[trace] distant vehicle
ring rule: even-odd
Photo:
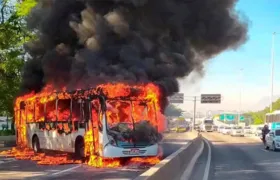
[[[216,131],[218,131],[218,126],[214,126],[213,130]]]
[[[176,131],[176,127],[172,127],[171,126],[170,131]]]
[[[265,122],[269,123],[280,122],[280,111],[278,110],[279,111],[275,111],[272,113],[267,113],[266,116],[266,121]]]
[[[218,129],[218,132],[221,133],[222,133],[222,132],[225,127],[224,126],[220,126]]]
[[[268,123],[268,124],[271,130],[272,129],[280,129],[280,110],[277,110],[272,113],[267,113],[266,116],[265,122]]]
[[[245,137],[247,134],[248,136],[253,134],[253,130],[250,126],[246,126],[245,128],[244,126],[244,133]]]
[[[201,131],[204,132],[213,132],[214,130],[214,123],[213,119],[205,119],[201,125],[200,126]]]
[[[272,130],[267,134],[265,138],[266,140],[266,149],[273,149],[271,150],[276,151],[280,149],[280,129],[275,129],[273,130]]]
[[[231,127],[230,135],[233,136],[244,136],[244,132],[242,127],[240,126],[235,126]]]
[[[178,120],[174,123],[176,123],[176,132],[186,132],[187,131],[189,126],[188,127],[188,123],[184,120]]]
[[[200,129],[198,124],[195,124],[194,127],[195,130],[199,130]]]
[[[232,127],[226,127],[222,130],[222,134],[223,134],[227,135],[230,134],[231,128]]]
[[[255,136],[260,137],[262,136],[262,127],[257,127],[255,131]]]

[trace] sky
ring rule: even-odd
[[[275,37],[275,53],[274,90],[274,95],[280,95],[280,10],[280,0],[240,0],[235,8],[243,14],[249,21],[249,40],[236,51],[226,51],[210,60],[205,67],[205,73],[204,77],[200,78],[194,73],[183,79],[179,80],[180,84],[180,92],[184,93],[186,101],[178,106],[187,111],[192,111],[193,107],[192,96],[200,96],[200,94],[222,94],[222,100],[221,104],[214,104],[208,105],[197,103],[197,111],[220,110],[225,110],[229,111],[233,110],[237,110],[245,111],[262,109],[269,104],[259,102],[264,99],[269,102],[271,85],[271,57],[272,35],[273,32],[279,32],[279,35]],[[242,67],[243,71],[240,70]]]

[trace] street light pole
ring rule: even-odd
[[[272,106],[273,100],[273,96],[274,80],[274,54],[275,56],[274,51],[274,44],[276,32],[273,32],[272,36],[272,40],[271,55],[271,89],[270,104],[270,114],[273,110],[273,104]]]
[[[194,98],[194,107],[193,112],[194,110],[193,115],[193,129],[195,127],[196,115],[196,102],[197,100],[195,95]]]
[[[242,83],[243,77],[242,79],[243,75],[242,77],[243,68],[241,68],[240,71],[240,85],[239,100],[239,109],[238,114],[237,125],[239,125],[241,116],[241,112],[242,98]]]

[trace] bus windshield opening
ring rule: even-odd
[[[108,134],[114,138],[118,146],[124,146],[122,147],[134,145],[135,146],[142,145],[144,146],[156,143],[158,134],[156,127],[156,114],[153,108],[152,104],[136,101],[126,101],[114,100],[110,100],[106,102],[107,109],[106,113],[107,119]]]
[[[204,120],[204,123],[207,124],[213,124],[213,120]]]

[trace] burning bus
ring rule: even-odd
[[[132,86],[124,84],[104,84],[92,89],[84,90],[78,90],[71,92],[65,91],[59,92],[50,90],[47,86],[42,92],[35,94],[34,93],[23,96],[16,99],[15,108],[17,144],[20,147],[26,147],[31,148],[37,153],[43,149],[60,151],[74,153],[78,158],[87,157],[118,158],[123,157],[150,156],[157,156],[159,149],[158,143],[161,139],[159,128],[161,121],[157,116],[160,111],[159,98],[160,93],[158,87],[153,84],[149,84],[141,86]]]

